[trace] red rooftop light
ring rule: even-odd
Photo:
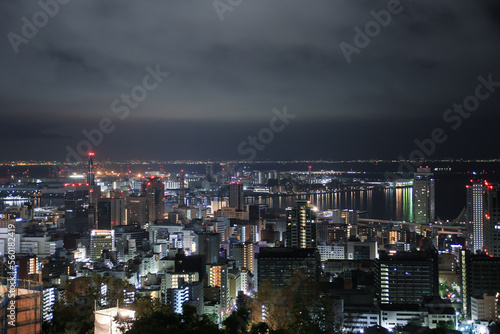
[[[93,152],[89,152],[88,155],[91,156],[95,156],[95,153]]]

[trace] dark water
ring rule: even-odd
[[[357,190],[294,196],[278,196],[268,197],[262,196],[247,200],[256,204],[266,204],[271,208],[277,209],[294,206],[296,199],[305,199],[309,200],[321,211],[333,209],[352,209],[366,211],[366,215],[371,218],[388,220],[407,221],[412,220],[412,187],[408,188],[386,189],[377,189]]]

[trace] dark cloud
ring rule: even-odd
[[[353,44],[356,25],[362,29],[373,18],[369,11],[386,9],[388,1],[342,1],[306,3],[302,1],[244,1],[220,21],[211,1],[162,2],[150,0],[138,2],[108,1],[73,1],[59,6],[58,13],[15,53],[8,38],[9,33],[21,34],[24,16],[30,21],[41,8],[37,1],[1,1],[0,42],[0,90],[1,114],[8,128],[1,137],[0,159],[36,158],[64,159],[66,145],[76,145],[83,137],[81,130],[95,128],[102,118],[111,118],[117,129],[104,139],[101,148],[104,154],[114,158],[160,158],[240,158],[235,145],[268,124],[274,108],[286,106],[299,116],[260,153],[265,158],[360,158],[393,157],[412,150],[413,140],[425,136],[435,127],[441,126],[444,111],[474,92],[478,76],[492,74],[500,82],[499,6],[497,1],[400,1],[404,9],[364,48],[347,63],[338,44],[342,42]],[[480,125],[486,119],[493,124],[498,121],[497,107],[500,97],[499,90],[455,133],[462,133],[439,148],[435,155],[445,156],[495,151],[481,139],[495,140],[493,133],[484,134]],[[141,84],[149,66],[157,65],[171,74],[122,121],[112,110],[111,103]]]

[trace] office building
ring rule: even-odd
[[[164,184],[161,179],[154,176],[151,176],[144,181],[141,186],[141,194],[146,197],[148,220],[149,223],[153,223],[159,221],[163,221],[165,212],[164,193]]]
[[[297,200],[295,207],[288,210],[287,217],[286,240],[286,247],[311,248],[316,247],[316,215],[310,203],[306,200]]]
[[[479,299],[483,298],[485,294],[489,296],[495,296],[500,290],[500,257],[491,257],[484,254],[472,254],[467,250],[462,250],[461,253],[462,290],[463,300],[464,314],[471,316],[472,311],[471,306],[471,301],[472,297]]]
[[[435,221],[435,182],[433,174],[429,168],[417,168],[417,172],[414,173],[413,190],[413,210],[414,220],[416,223],[426,225]]]
[[[243,188],[243,184],[239,182],[233,182],[235,183],[230,183],[229,188],[229,207],[237,208],[235,209],[237,210],[244,210],[244,203]]]
[[[112,251],[116,249],[114,249],[115,241],[115,235],[114,230],[92,230],[90,236],[90,259],[93,261],[100,259],[102,254],[103,250],[108,249],[106,250]]]
[[[134,225],[140,227],[144,226],[149,220],[147,198],[144,196],[129,196],[126,200],[126,217],[128,225]]]
[[[111,229],[116,226],[121,225],[126,225],[127,220],[125,214],[125,199],[121,198],[100,198],[98,204],[98,212],[97,229]]]
[[[494,257],[500,257],[500,191],[499,184],[492,184],[486,183],[486,204],[485,221],[489,229],[488,238],[487,252]]]
[[[378,258],[378,247],[376,241],[367,241],[363,242],[355,241],[347,241],[347,248],[346,252],[348,260],[373,260]]]
[[[328,260],[338,259],[342,260],[345,259],[345,255],[346,249],[345,245],[341,244],[336,244],[334,245],[319,245],[318,244],[317,249],[320,255],[321,262],[325,262]]]
[[[496,296],[490,296],[487,294],[485,294],[481,297],[471,297],[471,320],[474,321],[479,320],[491,322],[489,321],[496,321]]]
[[[439,296],[438,269],[438,261],[437,252],[433,251],[427,251],[423,252],[399,252],[395,254],[390,254],[385,252],[381,252],[376,262],[375,286],[377,291],[377,296],[380,304],[406,304],[404,303],[417,304],[423,302],[423,298],[427,296]]]
[[[65,227],[67,232],[71,234],[75,234],[88,232],[90,229],[94,229],[96,225],[97,215],[97,204],[100,197],[100,188],[97,186],[91,186],[79,183],[80,184],[73,184],[65,186]]]
[[[219,233],[196,233],[195,236],[195,248],[196,246],[195,255],[204,255],[206,264],[218,263],[220,256],[220,247],[221,239]]]
[[[286,285],[292,274],[299,270],[303,272],[307,276],[309,280],[318,281],[320,272],[320,256],[315,248],[273,248],[263,247],[256,255],[256,261],[257,283],[260,287],[265,281],[269,281],[274,287],[282,287]]]

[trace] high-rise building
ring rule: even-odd
[[[100,188],[97,186],[92,186],[80,183],[66,186],[65,189],[65,223],[66,231],[71,234],[74,233],[84,233],[96,227],[98,198],[100,198]]]
[[[435,222],[435,181],[432,173],[429,168],[417,168],[417,172],[414,173],[413,192],[413,213],[415,222],[421,224],[427,224]]]
[[[94,261],[100,258],[104,249],[107,249],[111,251],[114,250],[115,241],[115,237],[114,230],[92,230],[90,236],[90,258]]]
[[[268,280],[274,287],[282,287],[286,285],[293,274],[300,270],[306,276],[308,280],[314,281],[318,281],[320,272],[320,256],[315,248],[306,248],[302,249],[296,248],[278,248],[262,247],[256,255],[256,265],[257,279],[258,287]]]
[[[184,170],[181,170],[179,176],[179,198],[178,207],[184,207],[186,206],[185,199],[186,191],[185,187],[185,183]]]
[[[382,251],[376,261],[376,265],[375,286],[380,304],[419,304],[423,302],[425,296],[439,296],[438,267],[438,261],[437,252],[433,251],[427,251],[423,252],[399,252],[392,255]]]
[[[147,198],[144,196],[129,196],[126,200],[126,217],[128,225],[135,225],[141,227],[145,225],[149,221],[148,212],[148,207]]]
[[[467,217],[468,223],[472,225],[472,236],[469,238],[472,244],[468,246],[474,253],[478,251],[480,252],[488,248],[489,227],[485,220],[485,197],[487,188],[482,180],[474,180],[471,185],[467,185]]]
[[[214,179],[213,164],[207,164],[205,168],[206,172],[205,174],[205,178],[208,182],[212,182]]]
[[[94,152],[90,152],[88,153],[89,161],[89,168],[87,176],[87,182],[90,186],[94,186],[95,184],[94,164],[94,163],[93,159],[95,155],[95,153]]]
[[[244,203],[243,188],[243,184],[239,182],[232,182],[234,183],[230,183],[229,196],[229,205],[230,207],[234,207],[238,210],[244,210]]]
[[[220,299],[221,311],[225,314],[230,311],[229,294],[229,289],[228,270],[227,265],[208,265],[208,282],[210,287],[220,287]]]
[[[206,264],[211,264],[219,262],[220,255],[219,257],[220,249],[221,237],[219,233],[199,233],[195,235],[196,255],[204,255]]]
[[[245,268],[249,270],[254,274],[254,267],[255,247],[252,242],[245,242],[235,245],[232,250],[233,252],[233,258],[236,262],[236,267],[239,269]]]
[[[151,176],[144,181],[141,186],[141,191],[142,195],[146,197],[147,201],[147,209],[149,217],[148,219],[149,223],[153,223],[157,221],[162,221],[164,217],[165,210],[164,197],[164,183],[158,178]]]
[[[485,181],[486,193],[486,211],[484,216],[485,222],[488,227],[488,231],[487,252],[494,257],[500,257],[500,184],[491,184]]]
[[[470,316],[472,311],[471,298],[482,299],[485,294],[489,296],[495,296],[500,290],[500,258],[488,256],[484,253],[480,254],[472,254],[467,250],[461,250],[461,257],[462,288],[463,300],[463,309],[464,313]]]
[[[98,205],[98,214],[97,229],[111,229],[116,226],[126,224],[125,207],[125,199],[121,198],[100,198]]]
[[[310,204],[307,200],[296,200],[296,207],[288,210],[286,236],[286,247],[310,248],[316,247],[316,216],[314,211]]]

